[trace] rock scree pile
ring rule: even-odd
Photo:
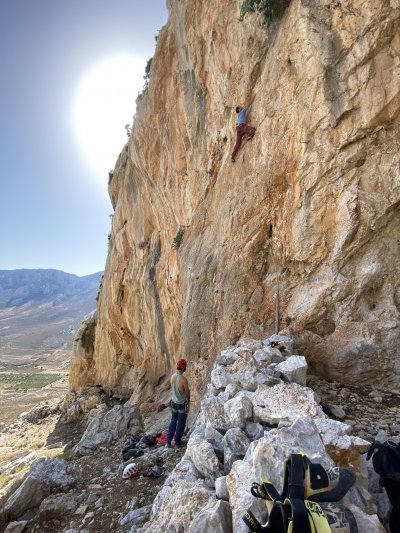
[[[167,448],[163,446],[144,448],[143,455],[133,459],[140,473],[156,462],[163,464],[163,476],[156,479],[142,475],[123,481],[121,472],[133,460],[123,461],[121,452],[129,435],[166,429],[169,419],[169,409],[156,413],[144,421],[137,406],[128,404],[111,407],[99,402],[92,396],[76,396],[66,404],[64,425],[70,428],[73,436],[60,458],[41,458],[33,462],[30,471],[18,488],[3,501],[0,524],[7,533],[16,532],[95,533],[108,530],[123,533],[162,531],[197,533],[216,532],[247,532],[242,516],[248,508],[262,521],[268,520],[265,501],[255,498],[250,491],[252,483],[266,477],[281,491],[284,461],[292,453],[301,452],[327,469],[335,465],[350,468],[356,476],[356,482],[341,501],[354,513],[360,531],[377,532],[385,531],[378,517],[385,523],[390,511],[390,505],[377,477],[365,459],[365,453],[374,438],[397,437],[399,421],[398,396],[380,391],[344,388],[308,375],[305,357],[294,353],[294,339],[281,335],[262,340],[243,339],[219,354],[211,373],[211,378],[192,426],[186,448]],[[79,435],[72,430],[79,422],[81,429]],[[389,416],[386,409],[389,401],[392,405]]]

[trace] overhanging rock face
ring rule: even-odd
[[[92,381],[135,388],[136,397],[149,398],[156,384],[160,386],[181,354],[190,361],[190,377],[198,392],[211,369],[212,355],[244,336],[261,337],[273,333],[276,324],[296,337],[297,348],[314,370],[343,383],[365,383],[379,379],[381,383],[399,385],[399,249],[400,149],[399,120],[400,92],[400,8],[398,0],[347,0],[343,2],[292,0],[281,20],[264,31],[256,14],[248,16],[242,24],[238,20],[241,1],[221,0],[169,0],[169,21],[159,35],[148,88],[139,98],[133,131],[117,162],[109,187],[114,212],[106,270],[98,303],[93,351],[88,365],[83,363],[81,350],[71,366],[71,383],[74,388]],[[230,157],[235,138],[235,105],[247,102],[255,95],[249,122],[258,128],[252,142],[244,142],[234,165]]]

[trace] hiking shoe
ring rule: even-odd
[[[231,162],[234,163],[235,163],[236,160],[234,160],[236,159],[232,157]]]
[[[251,140],[254,136],[253,134],[252,136],[248,136],[247,139],[247,140]]]
[[[170,443],[166,443],[166,447],[168,448],[172,448],[172,445]]]

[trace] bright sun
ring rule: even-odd
[[[145,69],[145,60],[127,55],[122,55],[109,58],[96,66],[91,70],[83,81],[79,89],[75,104],[74,117],[79,143],[93,171],[103,179],[114,166],[117,158],[127,139],[125,124],[132,125],[136,97],[144,85],[143,77]]]

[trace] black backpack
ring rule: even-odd
[[[367,453],[367,461],[372,457],[373,466],[375,471],[384,479],[389,479],[400,483],[400,443],[397,443],[391,440],[388,440],[383,443],[376,441],[371,445]]]
[[[389,520],[390,529],[391,533],[397,533],[400,520],[400,444],[388,439],[383,443],[375,441],[370,447],[367,453],[367,460],[372,459],[374,470],[380,475],[382,483],[386,491],[392,507]]]

